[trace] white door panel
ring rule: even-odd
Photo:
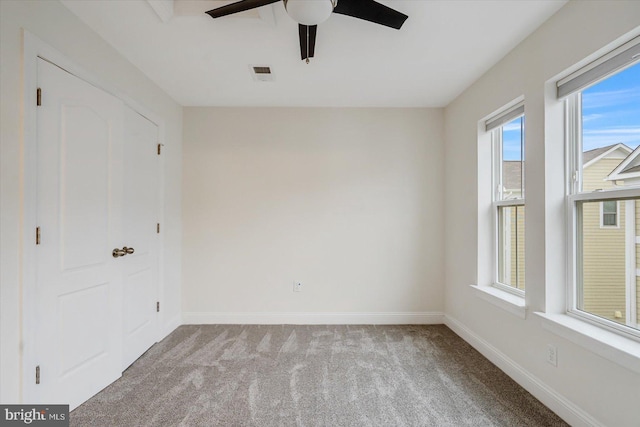
[[[49,403],[68,403],[74,408],[120,376],[122,351],[122,295],[121,260],[111,257],[112,248],[123,247],[122,224],[122,154],[123,102],[44,60],[38,59],[38,85],[43,89],[42,106],[38,107],[37,148],[38,175],[37,217],[42,239],[36,251],[37,262],[36,273],[36,352],[41,372],[40,384],[34,388],[39,401]]]
[[[158,235],[156,230],[159,194],[158,190],[159,158],[157,154],[158,130],[156,125],[129,108],[125,108],[125,122],[124,171],[125,184],[124,191],[124,233],[127,246],[134,248],[134,253],[126,256],[123,260],[124,277],[123,281],[124,327],[124,340],[123,369],[127,367],[156,342],[157,332],[157,313],[156,309],[158,274]]]
[[[99,302],[108,300],[109,282],[75,291],[59,296],[60,354],[60,374],[64,377],[71,375],[75,370],[80,369],[92,360],[102,357],[108,357],[108,342],[104,337],[109,337],[109,320],[108,305]],[[82,345],[76,345],[78,341]]]
[[[108,261],[109,252],[104,250],[108,242],[108,228],[109,178],[109,167],[110,129],[109,117],[100,116],[100,112],[87,105],[63,105],[60,112],[60,163],[59,167],[60,191],[60,212],[59,223],[61,235],[60,247],[63,269],[68,270],[102,264]],[[89,240],[90,245],[82,245],[77,243]]]

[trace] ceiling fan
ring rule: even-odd
[[[325,21],[333,12],[361,19],[396,29],[400,29],[408,16],[373,0],[282,0],[288,15],[299,24],[299,34],[301,54],[301,59],[309,63],[309,58],[314,57],[315,44],[318,24]],[[256,8],[277,2],[281,0],[240,0],[240,1],[207,11],[212,18],[216,18]]]

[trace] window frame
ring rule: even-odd
[[[500,227],[500,209],[508,207],[516,208],[520,207],[525,208],[525,202],[526,192],[524,189],[524,175],[522,178],[522,193],[525,197],[514,199],[503,200],[503,139],[502,132],[504,126],[514,120],[525,117],[523,101],[505,112],[497,116],[507,116],[509,111],[522,110],[521,112],[505,121],[489,131],[491,135],[491,140],[492,202],[492,221],[493,227],[492,231],[493,245],[493,264],[492,268],[493,282],[492,286],[496,288],[522,298],[525,298],[526,286],[525,280],[525,290],[503,283],[499,280],[500,276],[500,242],[501,238]],[[522,130],[524,133],[525,120],[522,121]],[[522,155],[524,158],[524,144],[522,147]],[[489,119],[488,123],[496,119]]]
[[[567,230],[567,261],[566,312],[569,316],[602,328],[631,339],[640,342],[640,324],[636,323],[636,328],[623,324],[615,322],[579,309],[577,304],[579,300],[580,266],[578,246],[579,237],[578,228],[580,226],[578,205],[582,202],[601,202],[613,200],[617,202],[617,222],[619,227],[619,214],[620,210],[619,201],[640,198],[640,187],[636,186],[621,188],[584,192],[582,186],[583,171],[582,116],[582,89],[568,96],[565,101],[565,117],[566,185],[565,205]],[[629,298],[625,303],[628,314],[633,303]],[[625,288],[629,288],[629,278],[625,283]],[[603,228],[614,228],[612,225]],[[602,214],[600,225],[602,229]],[[635,250],[633,255],[635,259]]]

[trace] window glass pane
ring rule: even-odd
[[[617,207],[618,203],[615,201],[603,201],[602,204],[603,215],[602,216],[603,226],[618,226],[617,219]]]
[[[604,201],[603,204],[603,211],[606,215],[611,213],[615,214],[617,209],[617,202],[615,201]]]
[[[615,214],[603,214],[603,225],[606,226],[615,226],[617,225],[616,216]]]
[[[502,144],[501,151],[503,164],[502,169],[503,200],[519,199],[524,198],[524,117],[520,117],[506,124],[501,128],[502,136]]]
[[[602,216],[602,225],[609,227],[614,227],[617,225],[616,220],[616,216],[613,214],[605,214],[603,215]]]
[[[640,143],[640,62],[582,91],[582,129],[583,165],[587,166],[583,171],[583,191],[591,191],[638,183],[625,179],[613,180],[611,175],[614,170]],[[633,163],[630,168],[640,165]]]
[[[636,243],[636,236],[640,236],[640,205],[637,199],[614,201],[590,201],[577,203],[577,250],[577,296],[576,307],[580,310],[634,328],[638,328],[637,294],[638,288],[638,279],[637,272],[640,248]],[[599,225],[600,207],[601,202],[603,206],[613,203],[618,207],[619,227],[603,228]],[[636,257],[627,257],[627,253],[636,253]]]
[[[524,206],[504,206],[498,208],[498,282],[524,291],[525,287],[525,210]]]

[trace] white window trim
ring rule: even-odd
[[[625,244],[626,248],[625,252],[626,256],[625,264],[626,272],[625,291],[626,305],[625,310],[626,314],[625,323],[629,326],[636,329],[640,329],[640,325],[637,321],[637,296],[636,292],[638,272],[636,257],[636,246],[638,238],[636,234],[636,203],[628,200],[625,204]],[[620,211],[618,202],[618,219]]]
[[[620,223],[619,219],[620,215],[620,205],[619,201],[616,202],[615,223],[614,225],[605,225],[604,222],[604,214],[605,216],[604,207],[604,201],[602,201],[599,206],[600,210],[600,228],[603,229],[619,229],[620,227]],[[608,213],[606,214],[610,214],[612,213]]]
[[[491,136],[492,162],[491,168],[492,172],[492,183],[493,187],[492,196],[492,201],[495,203],[502,200],[502,195],[504,188],[502,177],[503,161],[501,146],[502,148],[502,139],[501,126],[490,130]]]
[[[565,135],[566,145],[567,171],[566,188],[566,194],[570,195],[579,194],[582,190],[583,158],[582,154],[583,150],[582,139],[582,110],[581,93],[579,92],[572,96],[568,97],[565,102],[566,131]]]
[[[502,283],[496,280],[494,284],[493,282],[493,287],[494,287],[504,292],[511,294],[520,298],[524,299],[525,293],[526,292],[522,290],[512,286]]]
[[[564,219],[562,226],[564,237],[566,259],[564,263],[565,280],[559,278],[562,283],[546,283],[547,297],[552,296],[553,301],[547,301],[544,312],[533,313],[540,319],[543,328],[635,373],[640,373],[640,341],[626,336],[615,328],[615,333],[599,323],[593,325],[582,317],[570,314],[568,310],[573,302],[568,300],[575,297],[572,291],[575,278],[575,271],[573,267],[573,255],[576,249],[574,237],[575,232],[572,206],[568,196],[580,192],[579,184],[582,180],[582,141],[577,141],[579,147],[574,151],[569,143],[564,144],[565,174],[564,202]],[[569,141],[569,135],[581,135],[580,108],[570,108],[570,104],[575,101],[574,97],[564,98],[556,96],[556,100],[563,102],[565,111],[564,130],[564,140]],[[557,92],[558,82],[549,81],[547,88],[550,92]],[[561,106],[550,102],[554,109]],[[614,51],[601,59],[615,55]],[[590,59],[598,59],[595,53]],[[554,127],[554,132],[559,132],[559,128]],[[580,97],[580,92],[576,92],[575,96]]]
[[[477,297],[494,305],[519,318],[524,319],[526,318],[528,308],[526,305],[525,298],[510,292],[506,292],[494,285],[489,286],[469,285],[474,290]]]

